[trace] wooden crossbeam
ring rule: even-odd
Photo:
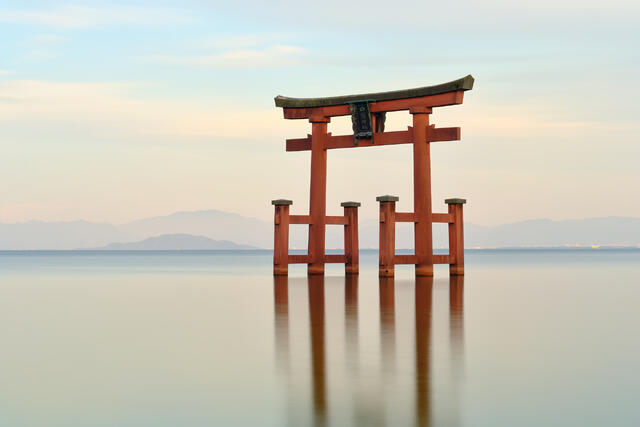
[[[460,104],[463,102],[464,91],[457,91],[440,94],[421,97],[410,98],[373,102],[369,104],[371,112],[386,112],[406,110],[415,107],[425,107],[429,108]],[[349,104],[331,106],[302,108],[283,108],[284,119],[302,119],[314,117],[329,117],[351,115]]]
[[[310,257],[308,254],[300,255],[290,255],[292,254],[288,255],[288,263],[291,264],[309,263],[310,261]]]
[[[393,259],[394,264],[414,264],[418,261],[416,255],[398,255],[396,254]]]
[[[396,212],[395,215],[395,221],[398,222],[415,222],[415,213],[408,213]]]
[[[348,221],[347,217],[343,216],[326,216],[326,224],[331,225],[347,225]]]
[[[433,213],[432,216],[432,222],[437,223],[453,223],[454,221],[453,217],[451,214],[445,213]]]
[[[453,216],[447,213],[432,213],[432,222],[437,223],[454,223]],[[399,212],[395,212],[395,222],[416,222],[415,213],[411,212],[407,213]]]
[[[310,215],[291,215],[290,214],[289,219],[290,224],[309,224],[311,223],[311,219]]]
[[[452,258],[450,255],[438,255],[434,254],[433,257],[433,263],[436,264],[451,264],[453,263]]]
[[[394,257],[393,263],[397,265],[404,264],[415,264],[417,259],[415,255],[400,255],[396,254]],[[446,254],[433,254],[433,264],[451,264],[456,262],[453,256]],[[288,257],[288,264],[298,264],[311,262],[310,256],[308,254],[296,255],[289,254]],[[324,263],[345,263],[347,259],[345,254],[324,254]]]
[[[401,264],[415,264],[417,261],[417,257],[414,255],[400,255],[396,254],[394,257],[394,264],[398,265]],[[449,264],[453,263],[451,255],[439,255],[433,254],[433,264]]]
[[[354,139],[353,135],[344,135],[334,136],[329,133],[325,140],[325,149],[350,148],[402,144],[413,143],[413,128],[409,127],[407,131],[394,131],[378,133],[374,133],[373,139],[360,139],[357,146],[354,143]],[[441,128],[429,127],[427,130],[427,139],[429,142],[450,141],[460,140],[461,133],[459,127]],[[307,151],[311,150],[311,134],[305,138],[291,139],[286,139],[286,151]]]
[[[324,257],[325,263],[344,263],[347,261],[346,256],[345,254],[326,254]]]
[[[346,263],[347,259],[345,254],[326,254],[324,257],[324,263]],[[291,264],[309,263],[311,260],[308,254],[300,255],[291,255],[291,253],[288,257],[289,261],[287,261]]]
[[[310,215],[289,215],[289,224],[311,224],[312,220]],[[348,221],[347,217],[343,216],[326,216],[326,224],[333,225],[347,225]]]

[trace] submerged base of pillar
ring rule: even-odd
[[[462,266],[450,265],[449,272],[449,273],[451,276],[458,275],[464,275],[464,266]]]
[[[273,273],[274,276],[287,276],[288,274],[288,266],[274,266]]]
[[[416,265],[415,268],[415,275],[418,276],[423,276],[432,277],[434,274],[433,265]]]
[[[317,265],[309,264],[307,270],[307,274],[310,275],[324,275],[325,272],[324,265]]]
[[[394,277],[394,268],[392,267],[381,267],[383,266],[379,267],[379,277]]]
[[[345,266],[345,274],[359,274],[359,266],[357,265],[349,265]]]

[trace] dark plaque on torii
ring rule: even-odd
[[[349,102],[352,122],[352,127],[354,134],[354,144],[357,145],[360,139],[371,139],[373,144],[374,127],[375,125],[375,132],[383,132],[386,116],[385,112],[374,113],[373,118],[369,108],[369,100],[365,100],[363,101],[357,101]]]
[[[311,151],[311,182],[309,215],[289,215],[291,201],[286,199],[272,200],[275,207],[274,275],[288,274],[288,263],[304,263],[308,264],[308,274],[324,274],[324,263],[345,263],[346,274],[358,274],[358,246],[357,213],[360,202],[343,202],[344,216],[326,216],[326,165],[328,149],[362,147],[377,145],[413,144],[414,212],[396,212],[394,207],[399,197],[386,195],[376,198],[380,205],[380,231],[379,276],[394,276],[394,264],[414,264],[417,276],[433,276],[433,264],[448,264],[452,275],[464,274],[464,253],[462,207],[466,200],[457,198],[447,199],[448,213],[433,213],[431,195],[430,142],[460,140],[460,128],[437,128],[429,124],[429,117],[434,107],[462,104],[464,92],[473,88],[474,78],[470,75],[463,78],[439,85],[395,91],[323,98],[292,98],[277,96],[275,100],[276,107],[283,107],[284,119],[308,119],[312,124],[312,134],[300,139],[287,139],[286,151]],[[411,255],[395,255],[395,222],[414,222],[415,253]],[[288,233],[290,224],[309,224],[308,253],[303,255],[288,254]],[[345,225],[345,254],[325,254],[325,230],[327,224]],[[449,255],[433,255],[432,226],[433,222],[449,224]],[[384,131],[385,113],[389,112],[407,110],[413,115],[413,125],[404,131]],[[351,115],[354,135],[333,135],[327,132],[327,125],[332,117]]]

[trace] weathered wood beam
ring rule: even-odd
[[[414,255],[397,255],[397,253],[394,257],[394,264],[415,264],[418,258]]]
[[[432,216],[432,222],[439,223],[453,223],[454,221],[453,216],[447,213],[433,213]]]
[[[436,264],[449,264],[453,263],[452,257],[449,255],[438,255],[434,254],[433,257],[433,263]]]
[[[412,212],[408,213],[396,212],[395,215],[395,221],[398,222],[415,222],[415,214]]]
[[[345,254],[326,254],[324,257],[325,263],[344,263],[348,260],[347,259]]]
[[[310,215],[289,215],[289,224],[311,224],[312,220]],[[326,224],[339,225],[347,225],[348,219],[344,216],[326,216]]]
[[[460,127],[437,128],[430,126],[427,130],[427,138],[428,142],[453,141],[461,139],[461,131]]]
[[[464,91],[456,91],[421,97],[372,102],[369,104],[371,113],[382,112],[387,112],[407,110],[413,107],[424,107],[428,108],[462,104],[463,101]],[[283,108],[284,119],[307,119],[311,117],[326,117],[345,116],[351,114],[349,104],[320,107],[296,108]]]
[[[401,99],[423,97],[457,91],[472,90],[474,83],[474,79],[470,74],[460,79],[445,83],[423,87],[391,91],[327,97],[315,98],[295,98],[280,96],[275,97],[275,101],[276,107],[295,108],[323,107],[335,105],[341,105],[364,100],[374,101],[377,102]]]
[[[354,139],[353,135],[342,135],[334,136],[329,134],[326,139],[325,144],[325,149],[350,148],[389,145],[413,143],[413,128],[409,127],[407,131],[394,131],[378,133],[374,133],[373,139],[360,139],[357,146],[354,143]],[[459,127],[441,128],[429,127],[427,131],[427,138],[429,142],[450,141],[459,140],[461,132]],[[290,139],[286,139],[286,151],[307,151],[311,150],[311,137],[309,134],[306,138]]]
[[[308,254],[300,255],[293,255],[289,254],[288,259],[289,264],[294,264],[309,263],[310,261],[310,257]]]
[[[335,225],[347,225],[348,221],[348,219],[344,216],[326,216],[326,224]]]
[[[292,224],[309,224],[311,223],[311,219],[310,215],[290,215],[289,218],[289,223]]]

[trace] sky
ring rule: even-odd
[[[462,141],[432,143],[433,208],[445,213],[444,197],[466,197],[465,220],[478,224],[493,225],[538,218],[563,219],[605,216],[640,216],[640,121],[640,84],[640,3],[631,1],[441,2],[416,1],[228,2],[182,0],[178,2],[0,1],[0,222],[83,220],[117,223],[179,211],[216,209],[267,220],[272,218],[271,198],[293,199],[293,213],[304,214],[308,210],[310,152],[285,153],[284,139],[305,137],[311,125],[303,120],[285,120],[273,101],[273,96],[315,97],[401,89],[443,83],[471,74],[477,79],[462,105],[435,109],[430,122],[438,127],[461,126]],[[376,195],[399,195],[398,211],[412,210],[412,162],[410,145],[328,151],[328,214],[340,214],[340,201],[361,200],[363,219],[377,217]],[[388,116],[388,130],[406,129],[412,118],[406,111]],[[333,119],[328,129],[335,134],[350,134],[349,117]]]

